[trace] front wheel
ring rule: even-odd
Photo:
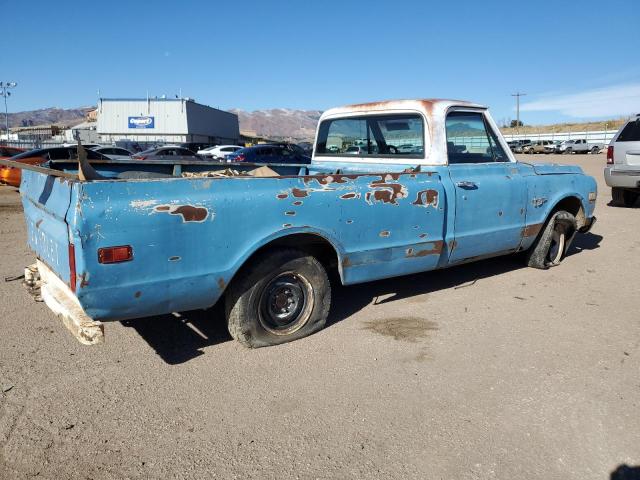
[[[591,152],[593,154],[597,154],[599,152],[599,148],[597,146],[593,146],[595,147],[592,147]]]
[[[612,195],[613,204],[617,206],[621,206],[629,208],[634,206],[635,203],[640,195],[640,194],[634,191],[629,190],[622,188],[614,187],[611,189]]]
[[[560,210],[552,214],[548,220],[542,232],[527,252],[527,265],[534,268],[545,269],[559,265],[564,258],[576,231],[576,220],[574,216],[568,212]]]
[[[254,260],[252,264],[239,272],[237,277],[230,286],[226,296],[226,310],[229,331],[233,338],[245,346],[252,348],[281,344],[307,336],[323,328],[328,316],[331,300],[331,292],[330,283],[325,269],[317,259],[300,250],[287,248],[267,251]]]

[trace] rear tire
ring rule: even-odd
[[[612,200],[614,205],[628,208],[633,207],[637,200],[640,194],[636,192],[622,188],[616,187],[612,187],[611,191],[612,195]]]
[[[560,210],[551,214],[541,233],[526,254],[527,265],[534,268],[545,269],[559,265],[564,258],[574,236],[576,232],[576,220],[574,216],[568,212]]]
[[[325,269],[317,259],[300,250],[289,248],[266,251],[253,261],[251,265],[241,271],[230,286],[226,296],[226,309],[229,333],[235,339],[248,348],[255,348],[280,344],[305,337],[323,328],[328,316],[331,300],[331,292],[330,283]]]
[[[572,148],[567,148],[564,153],[567,154],[572,154],[573,152]]]
[[[593,154],[597,154],[599,152],[599,148],[597,146],[593,146],[595,147],[592,147],[591,152]]]

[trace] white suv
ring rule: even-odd
[[[636,118],[629,121],[618,131],[609,144],[607,152],[607,166],[604,172],[606,184],[612,188],[613,203],[621,206],[632,207],[640,195],[640,113]]]

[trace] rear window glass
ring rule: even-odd
[[[372,115],[368,116],[343,118],[323,121],[319,129],[316,154],[321,155],[337,155],[355,152],[357,156],[390,155],[388,156],[424,158],[424,128],[422,117],[417,114],[399,114],[397,115]]]
[[[617,142],[640,141],[640,120],[634,120],[636,121],[629,122],[623,129],[617,139]]]

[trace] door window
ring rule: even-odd
[[[459,163],[473,163],[506,162],[509,158],[501,146],[495,133],[487,124],[481,112],[469,112],[455,111],[448,114],[445,122],[448,160],[450,164]]]

